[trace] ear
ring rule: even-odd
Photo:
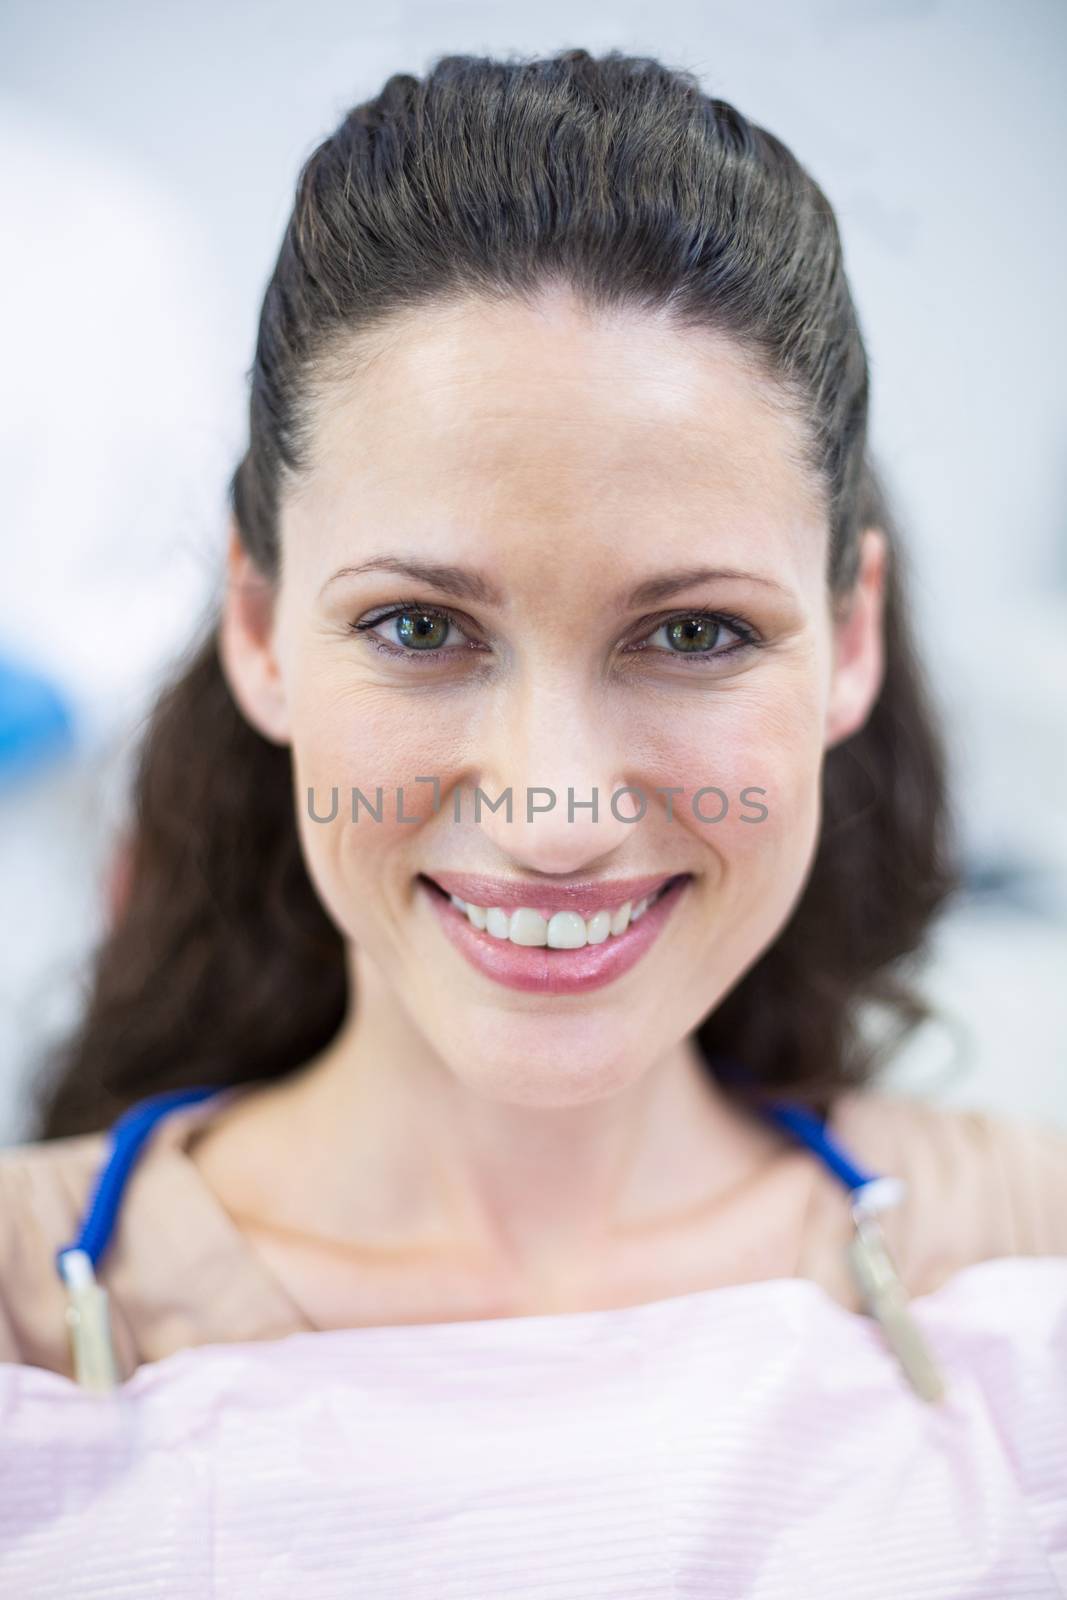
[[[835,608],[833,627],[833,660],[825,726],[825,748],[830,748],[856,732],[865,722],[881,688],[885,670],[884,627],[885,576],[889,555],[886,537],[880,528],[867,528],[861,536],[860,554],[855,585],[841,607]]]
[[[236,703],[252,726],[271,742],[284,745],[290,741],[287,703],[275,649],[274,632],[277,586],[263,575],[246,550],[232,521],[227,559],[227,582],[219,629],[219,655],[222,668]]]

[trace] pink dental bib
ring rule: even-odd
[[[913,1393],[871,1319],[844,1310],[817,1283],[797,1277],[730,1286],[623,1309],[454,1323],[299,1333],[278,1340],[193,1347],[142,1367],[111,1394],[95,1394],[45,1369],[0,1363],[0,1593],[15,1600],[222,1600],[392,1600],[898,1600],[1043,1600],[1067,1595],[1067,1257],[1010,1257],[974,1264],[910,1305],[947,1378],[944,1399],[928,1405]]]

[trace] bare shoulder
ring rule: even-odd
[[[906,1199],[892,1226],[886,1224],[910,1269],[914,1293],[943,1280],[953,1269],[998,1256],[1067,1255],[1067,1129],[1034,1118],[985,1109],[942,1105],[914,1096],[879,1088],[849,1092],[837,1102],[829,1123],[856,1160],[879,1173],[891,1173],[906,1181]]]
[[[0,1149],[0,1361],[23,1362],[62,1370],[66,1361],[65,1296],[55,1265],[55,1252],[73,1239],[104,1149],[106,1134],[89,1134],[13,1145]]]

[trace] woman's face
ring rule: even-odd
[[[494,1098],[525,1104],[577,1104],[634,1080],[688,1035],[774,940],[793,910],[811,865],[820,822],[820,770],[826,748],[861,725],[880,685],[881,535],[868,532],[854,606],[835,622],[826,585],[828,526],[820,485],[803,463],[800,427],[725,337],[680,332],[648,313],[591,321],[562,293],[532,308],[477,305],[420,313],[374,344],[373,359],[319,396],[312,470],[283,500],[280,584],[257,613],[249,600],[257,581],[235,543],[224,639],[228,674],[246,714],[269,738],[292,745],[297,820],[308,869],[325,906],[352,947],[353,971],[384,992],[458,1080]],[[453,874],[502,879],[502,887],[475,885],[460,898],[500,912],[482,929],[429,882]],[[687,877],[620,934],[627,879],[665,880]]]

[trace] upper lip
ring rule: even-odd
[[[498,907],[507,911],[525,907],[549,915],[559,911],[572,911],[587,919],[600,909],[614,909],[629,901],[633,903],[654,893],[673,878],[687,874],[668,872],[628,878],[575,880],[551,884],[452,871],[423,873],[446,892],[455,895],[467,903],[486,908]]]

